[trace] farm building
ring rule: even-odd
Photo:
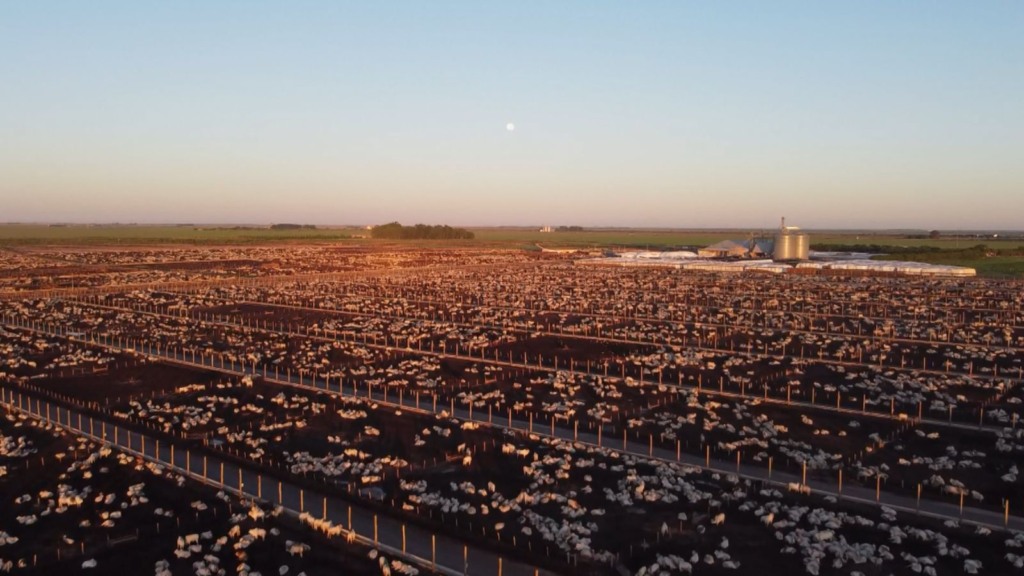
[[[699,250],[698,255],[703,258],[770,258],[774,250],[773,241],[764,239],[751,239],[746,241],[734,240],[724,240]]]

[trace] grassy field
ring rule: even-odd
[[[1010,278],[1024,278],[1024,257],[995,257],[991,258],[972,260],[966,260],[959,262],[950,262],[954,265],[971,267],[976,269],[979,275],[987,277]]]
[[[967,267],[974,268],[980,276],[998,278],[1024,278],[1024,256],[1014,255],[993,255],[963,254],[968,251],[954,249],[935,253],[915,254],[881,255],[873,258],[880,260],[898,260]]]
[[[548,248],[626,248],[659,250],[701,247],[726,239],[747,239],[750,233],[736,230],[643,230],[615,229],[544,233],[531,229],[473,228],[476,239],[467,241],[373,240],[358,237],[367,234],[364,228],[331,228],[276,230],[254,227],[246,228],[180,225],[75,225],[59,226],[20,224],[1,224],[0,229],[0,246],[34,245],[255,244],[283,242],[403,243],[411,246],[446,247],[494,246],[535,249],[538,244]],[[993,249],[1011,249],[1024,246],[1024,240],[999,238],[911,238],[904,234],[886,233],[850,233],[810,231],[812,248],[843,247],[849,250],[861,244],[882,247],[934,247],[943,251],[914,254],[895,254],[876,258],[915,261],[973,267],[981,276],[1024,278],[1024,256],[985,256],[967,249],[982,243]]]
[[[587,230],[580,232],[556,232],[544,233],[534,230],[524,230],[489,228],[474,228],[474,232],[478,241],[532,245],[538,243],[546,247],[621,247],[657,249],[704,246],[727,239],[745,240],[750,237],[750,231],[734,230]],[[809,231],[812,248],[824,245],[873,245],[881,247],[930,247],[953,250],[983,244],[998,248],[1024,246],[1024,238],[1005,239],[968,237],[912,238],[904,234]],[[766,231],[763,235],[770,237],[774,231]]]
[[[489,228],[473,228],[477,241],[489,243],[507,243],[519,245],[529,245],[540,244],[545,247],[554,248],[592,248],[619,247],[661,249],[708,245],[736,235],[725,232],[701,231],[610,230],[590,230],[579,232],[556,232],[544,233],[534,230],[516,230]]]
[[[359,241],[350,237],[366,235],[367,230],[359,228],[329,228],[286,230],[272,230],[268,228],[245,228],[159,225],[145,226],[120,225],[98,226],[75,225],[57,226],[18,224],[0,225],[0,245],[54,244],[61,245],[96,245],[177,243],[198,244],[239,244],[285,241]],[[624,230],[541,233],[534,230],[513,230],[489,228],[472,229],[476,238],[470,241],[382,240],[381,242],[401,242],[413,245],[436,246],[469,246],[482,244],[521,247],[533,247],[537,244],[554,248],[593,248],[614,247],[659,249],[702,246],[728,238],[743,238],[742,234],[728,232]]]
[[[365,230],[352,228],[272,230],[268,228],[205,227],[162,225],[120,225],[98,226],[77,225],[59,226],[20,224],[0,224],[0,245],[54,244],[67,245],[97,245],[183,243],[194,244],[242,244],[285,241],[334,241],[348,239],[354,234],[364,234]]]
[[[1024,238],[1004,238],[964,237],[958,238],[946,237],[933,239],[929,238],[910,238],[898,235],[860,235],[831,233],[817,234],[811,233],[811,249],[821,249],[829,245],[841,245],[848,249],[860,245],[870,245],[882,247],[904,248],[925,247],[946,250],[963,250],[980,244],[999,249],[1008,248],[1015,248],[1024,246]]]
[[[252,243],[282,241],[337,241],[367,234],[364,228],[331,228],[274,230],[264,227],[237,228],[228,226],[158,225],[76,225],[0,224],[0,244],[122,244],[145,243]],[[474,241],[453,243],[458,245],[478,243],[512,245],[541,245],[554,248],[563,247],[588,248],[618,247],[658,249],[705,246],[725,239],[743,240],[750,237],[750,232],[739,230],[656,230],[634,229],[597,229],[578,232],[559,232],[543,233],[533,229],[473,228],[476,237]],[[923,246],[950,249],[964,248],[982,243],[995,247],[1024,245],[1024,239],[1009,240],[986,238],[912,238],[892,233],[843,233],[810,231],[812,245],[840,244],[844,245],[871,244],[879,246]]]

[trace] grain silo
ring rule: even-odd
[[[775,238],[773,259],[777,261],[809,260],[809,236],[796,227],[787,227],[785,224],[785,218],[782,218],[781,226]]]

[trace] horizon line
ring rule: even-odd
[[[82,222],[60,221],[13,221],[0,223],[0,226],[134,227],[269,227],[274,225],[289,224],[305,226],[314,226],[320,229],[361,229],[381,225],[377,223],[345,223],[317,224],[285,221],[279,222]],[[578,226],[585,231],[617,230],[623,231],[698,232],[730,232],[760,230],[776,230],[779,226],[707,226],[697,227],[691,226],[671,227],[661,226],[597,225],[561,224],[557,225],[525,223],[526,224],[465,224],[461,225],[443,224],[431,224],[478,230],[501,229],[531,230],[551,226],[556,233],[558,227]],[[937,228],[897,227],[875,228],[864,227],[850,228],[821,228],[799,227],[800,231],[824,233],[925,233],[932,231],[947,233],[1024,234],[1024,229],[976,228]],[[411,225],[424,224],[420,221]]]

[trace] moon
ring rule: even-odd
[[[506,130],[510,132],[514,131],[515,129],[515,124],[510,122],[506,124]]]

